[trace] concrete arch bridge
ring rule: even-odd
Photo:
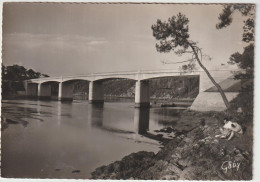
[[[109,79],[130,79],[136,81],[135,90],[135,106],[137,107],[150,106],[149,83],[149,79],[167,77],[187,77],[200,76],[200,91],[198,96],[195,100],[190,109],[199,110],[206,110],[202,108],[208,107],[204,105],[204,103],[206,98],[202,98],[206,89],[210,88],[212,84],[203,71],[199,71],[185,72],[178,70],[158,70],[156,71],[145,71],[123,72],[119,72],[97,73],[82,75],[67,76],[53,77],[47,77],[35,79],[28,80],[24,81],[25,88],[26,92],[26,96],[31,97],[38,97],[39,99],[43,99],[51,98],[51,84],[49,83],[55,82],[59,84],[58,95],[58,100],[62,101],[65,100],[73,100],[73,92],[74,86],[73,81],[78,80],[85,80],[89,82],[89,103],[104,103],[104,90],[102,82]],[[224,110],[225,108],[224,104],[221,99],[219,94],[211,94],[211,96],[218,99],[217,104],[218,104],[217,109],[212,110]],[[215,79],[218,81],[224,79],[223,74],[218,74],[221,72],[217,71],[218,75]],[[232,100],[234,94],[227,97]],[[207,101],[208,106],[212,104],[209,101]],[[213,105],[217,106],[216,105],[216,101],[214,101]],[[226,73],[231,71],[227,70]]]

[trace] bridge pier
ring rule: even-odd
[[[91,81],[89,84],[89,103],[91,104],[98,103],[103,104],[104,102],[104,92],[103,85],[102,81]]]
[[[206,91],[210,88],[214,86],[210,79],[208,77],[205,72],[201,72],[200,74],[200,78],[199,93],[190,108],[191,110],[202,111],[223,111],[227,109],[221,96],[219,92],[217,91]],[[231,76],[232,76],[232,72],[227,70],[226,71],[222,70],[224,71],[211,71],[211,74],[214,78],[217,83],[223,82],[225,80]],[[228,101],[230,101],[235,98],[238,94],[238,92],[225,92]],[[224,89],[223,86],[225,87],[225,83],[221,88]]]
[[[59,84],[58,100],[60,101],[72,101],[73,99],[73,95],[74,85],[71,83],[62,82],[60,83]]]
[[[43,100],[50,100],[51,98],[51,85],[42,83],[39,83],[38,86],[38,99]]]
[[[34,83],[27,83],[29,84],[25,84],[26,96],[29,98],[37,98],[37,94],[38,84]]]
[[[149,85],[149,81],[145,80],[139,80],[136,82],[135,91],[135,107],[150,107],[150,96]]]

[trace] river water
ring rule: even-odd
[[[75,101],[68,103],[64,103],[56,101],[18,100],[2,100],[2,121],[1,152],[2,171],[1,171],[3,177],[28,178],[91,178],[91,173],[97,167],[108,164],[114,161],[119,160],[130,153],[144,150],[157,153],[161,146],[158,141],[142,136],[143,132],[147,130],[151,131],[160,129],[169,125],[164,121],[178,121],[180,117],[174,108],[159,108],[142,109],[134,108],[134,103],[130,102],[107,102],[102,106],[88,104],[88,101]]]

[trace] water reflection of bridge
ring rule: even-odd
[[[129,134],[133,133],[140,134],[145,134],[149,128],[149,124],[150,108],[145,107],[139,108],[134,108],[134,112],[133,129],[135,130],[131,130],[129,127],[129,130],[115,128],[104,125],[104,105],[102,104],[92,104],[90,108],[89,106],[88,116],[88,120],[90,125],[90,127],[94,127],[101,128],[101,129],[117,133],[124,133]]]
[[[150,130],[152,128],[149,128],[150,124],[150,108],[146,107],[136,108],[135,106],[133,113],[134,116],[131,125],[129,128],[119,129],[121,128],[116,125],[111,127],[110,123],[108,126],[104,120],[105,117],[103,105],[101,104],[92,104],[90,107],[88,115],[88,119],[89,123],[88,124],[89,128],[87,129],[92,130],[93,128],[97,128],[114,134],[127,139],[132,139],[136,142],[141,142],[158,145],[159,143],[157,142],[165,142],[170,140],[169,137],[165,136],[163,137],[161,133],[158,133],[154,131]],[[169,126],[169,122],[168,125],[166,126]]]

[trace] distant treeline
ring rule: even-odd
[[[37,72],[32,69],[26,69],[25,67],[17,65],[7,66],[2,65],[2,97],[5,98],[12,98],[17,96],[17,92],[20,91],[24,91],[23,79],[24,80],[37,78],[44,77],[49,77],[48,75]]]

